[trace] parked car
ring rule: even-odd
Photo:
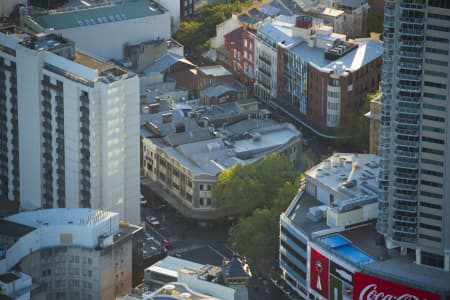
[[[172,244],[169,240],[165,239],[161,241],[162,245],[167,249],[168,249],[172,248]]]
[[[147,224],[153,227],[158,228],[160,227],[160,223],[158,219],[155,217],[148,216],[147,218],[146,216],[146,220]]]

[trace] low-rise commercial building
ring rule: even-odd
[[[148,105],[145,113],[141,115],[141,126],[143,165],[143,173],[151,180],[152,188],[163,196],[173,206],[186,216],[199,219],[210,219],[218,217],[215,210],[212,206],[212,188],[219,173],[238,163],[243,165],[257,162],[270,153],[279,153],[287,156],[290,162],[294,164],[298,163],[301,146],[301,134],[292,124],[276,122],[267,118],[267,113],[255,111],[254,101],[247,101],[243,100],[225,105],[217,105],[213,107],[201,106],[184,112],[180,109],[170,110],[165,101],[161,101]]]
[[[2,247],[0,254],[0,274],[7,274],[17,269],[28,275],[45,291],[46,299],[113,299],[118,296],[126,294],[132,288],[132,267],[134,256],[138,254],[132,238],[141,228],[127,223],[119,222],[119,213],[86,209],[50,209],[25,212],[10,216],[0,221],[0,239]],[[33,290],[33,284],[28,289]]]
[[[304,126],[310,129],[321,136],[328,138],[335,138],[335,133],[333,129],[343,124],[351,114],[356,113],[366,98],[368,92],[377,90],[381,74],[381,64],[382,44],[378,41],[367,39],[347,42],[345,35],[333,33],[330,27],[324,25],[320,20],[307,16],[279,16],[270,23],[266,23],[258,29],[255,42],[255,59],[256,80],[255,91],[258,98],[267,103],[279,107]]]

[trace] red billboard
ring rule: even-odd
[[[357,272],[354,275],[354,281],[353,300],[439,300],[441,296],[428,292],[389,281]]]
[[[329,278],[329,260],[315,249],[311,248],[310,267],[310,284],[311,288],[318,292],[326,298],[328,298]]]

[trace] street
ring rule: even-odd
[[[204,227],[191,220],[186,219],[179,214],[172,208],[156,197],[153,194],[145,185],[141,185],[141,192],[149,205],[141,207],[141,219],[145,226],[146,232],[160,242],[165,239],[171,242],[171,246],[168,250],[168,254],[174,256],[203,264],[208,264],[220,266],[223,259],[232,257],[233,251],[227,243],[229,224],[225,223],[208,223]],[[248,287],[249,299],[259,299],[266,300],[279,299],[281,300],[288,299],[272,282],[266,274],[259,278],[256,266],[252,271],[254,276],[250,279]],[[146,224],[145,219],[148,216],[155,217],[160,221],[160,228],[155,228]]]

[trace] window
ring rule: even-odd
[[[445,118],[435,116],[425,115],[424,113],[423,118],[423,119],[428,120],[439,122],[441,122],[445,123]]]
[[[426,39],[428,41],[443,43],[449,44],[449,40],[445,38],[435,37],[431,36],[427,36]]]
[[[441,95],[427,92],[424,92],[423,96],[426,97],[439,100],[444,100],[444,101],[446,100],[446,96],[445,95]]]
[[[450,27],[439,26],[430,24],[427,24],[427,29],[429,30],[433,30],[446,32],[450,32]]]
[[[440,194],[424,191],[420,191],[420,195],[432,198],[438,199],[442,199],[442,195]],[[425,202],[421,202],[421,205],[423,206],[425,206],[425,204],[422,205],[422,203],[423,203]],[[429,207],[428,205],[427,207]]]
[[[426,159],[422,158],[421,161],[423,163],[433,165],[439,166],[443,166],[443,162],[441,161],[432,160],[430,159]]]
[[[421,212],[420,215],[420,217],[422,217],[435,220],[442,220],[442,217],[440,216],[430,214]]]
[[[423,169],[421,171],[422,174],[433,176],[439,177],[443,177],[443,173],[441,172],[434,171]]]
[[[423,131],[425,131],[439,133],[445,133],[445,130],[442,128],[438,128],[430,126],[427,126],[423,125],[422,128]]]
[[[444,155],[444,152],[440,150],[438,150],[427,148],[423,148],[421,149],[423,153],[424,152],[438,155]]]
[[[428,18],[432,18],[437,19],[446,20],[446,21],[448,20],[448,16],[444,15],[436,14],[432,13],[428,13]],[[429,5],[433,6],[432,4]]]
[[[420,223],[420,227],[423,228],[436,231],[441,231],[442,228],[438,226],[431,225],[423,223]]]
[[[441,242],[441,239],[436,237],[434,237],[424,234],[419,234],[419,238],[424,239],[425,239],[436,242]],[[426,263],[421,262],[424,264]]]
[[[444,145],[442,144],[444,144],[444,140],[432,138],[427,137],[423,136],[422,137],[422,141],[433,143],[440,144]]]
[[[425,58],[425,63],[430,64],[436,65],[439,66],[448,66],[448,61],[444,61],[432,59],[427,58],[426,60]]]
[[[428,180],[421,180],[421,184],[424,185],[440,188],[444,187],[443,186],[441,183],[426,181]]]
[[[425,50],[425,51],[429,53],[433,53],[445,55],[448,55],[448,50],[438,49],[430,47],[426,47]]]
[[[447,78],[447,73],[435,71],[427,70],[425,70],[424,73],[426,75],[434,76],[443,78]]]
[[[426,86],[438,88],[442,89],[446,89],[448,85],[439,83],[426,81],[424,83],[425,87]]]

